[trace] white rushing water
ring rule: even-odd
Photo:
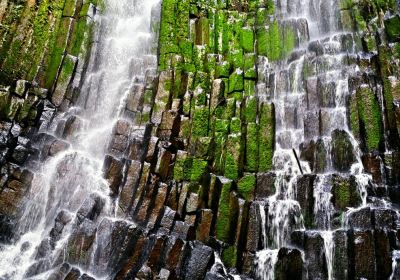
[[[32,277],[32,279],[47,279],[57,258],[66,259],[69,253],[65,250],[71,234],[71,226],[66,226],[54,247],[46,256],[40,256],[39,245],[46,241],[57,216],[63,210],[67,219],[74,220],[77,212],[83,203],[97,199],[103,204],[98,223],[114,215],[114,203],[110,197],[109,183],[103,177],[103,164],[114,125],[121,116],[128,94],[136,82],[143,82],[146,69],[157,67],[153,42],[155,37],[151,30],[152,9],[160,5],[160,0],[105,0],[105,10],[95,18],[97,29],[88,69],[77,103],[67,112],[58,116],[47,132],[55,135],[55,128],[69,117],[75,115],[80,126],[68,136],[71,148],[44,161],[36,172],[23,214],[17,226],[20,237],[14,244],[0,248],[0,280],[16,280],[28,278],[27,273],[36,262],[45,267],[42,274]],[[92,275],[107,276],[107,270],[93,263],[93,258],[89,258],[89,263],[75,263],[78,267]],[[103,240],[108,238],[107,231],[104,236],[96,236],[93,247],[101,246]]]
[[[341,30],[339,4],[339,0],[275,0],[277,18],[281,26],[288,25],[294,26],[297,46],[295,59],[283,60],[277,63],[265,61],[264,65],[260,65],[260,69],[264,69],[261,76],[265,76],[265,81],[260,81],[257,87],[259,98],[268,99],[275,105],[276,121],[276,144],[273,162],[277,179],[275,185],[277,193],[265,200],[268,215],[262,226],[264,236],[264,227],[268,228],[264,237],[264,250],[258,252],[256,258],[257,274],[260,279],[274,279],[274,269],[279,248],[290,246],[290,233],[297,229],[304,229],[300,206],[296,199],[296,189],[297,179],[302,173],[311,173],[313,168],[306,162],[300,161],[300,167],[296,159],[293,150],[300,156],[301,146],[311,141],[320,142],[319,146],[325,159],[317,159],[320,166],[313,171],[317,176],[314,183],[314,205],[315,225],[324,241],[327,267],[329,280],[333,279],[333,258],[334,246],[331,225],[334,208],[332,201],[332,173],[343,173],[335,169],[331,155],[332,145],[332,132],[338,129],[347,133],[354,149],[356,161],[346,175],[355,175],[357,186],[362,199],[362,205],[366,206],[366,187],[372,177],[364,173],[361,157],[361,151],[348,126],[346,100],[350,94],[348,80],[350,74],[358,71],[357,66],[346,63],[347,55],[356,52],[355,43],[352,33]],[[303,74],[305,67],[313,69],[306,79]],[[347,38],[349,47],[343,45],[343,38]],[[273,89],[266,93],[266,88]],[[312,87],[316,93],[311,92]],[[268,84],[271,79],[273,84]]]

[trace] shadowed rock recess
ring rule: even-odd
[[[126,279],[242,279],[293,280],[400,279],[400,0],[0,0],[0,280],[41,279],[61,280]]]

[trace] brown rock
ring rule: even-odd
[[[110,188],[112,195],[117,195],[119,190],[119,187],[121,183],[123,176],[122,172],[123,166],[122,162],[110,155],[107,155],[104,162],[103,169],[105,176],[110,185]]]
[[[353,241],[354,251],[353,250],[354,270],[354,275],[355,279],[362,279],[360,278],[369,279],[375,279],[375,260],[376,262],[375,253],[374,238],[371,231],[354,231]]]
[[[199,215],[199,223],[196,229],[196,240],[198,240],[205,243],[208,242],[209,237],[210,233],[213,216],[213,213],[211,209],[202,209]]]

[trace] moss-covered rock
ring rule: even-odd
[[[342,172],[346,172],[350,171],[351,166],[356,160],[354,153],[354,148],[350,139],[350,137],[346,131],[340,130],[334,130],[331,135],[332,139],[331,155],[333,167],[337,170]]]
[[[357,91],[355,97],[353,97],[350,107],[350,112],[351,128],[353,129],[353,133],[359,138],[363,139],[365,142],[366,150],[369,151],[378,150],[380,146],[382,139],[382,135],[383,129],[382,122],[381,109],[379,105],[378,100],[373,91],[367,86],[361,86]]]
[[[226,142],[226,152],[225,161],[224,176],[230,179],[234,180],[238,178],[241,171],[242,165],[242,150],[243,146],[241,142],[242,139],[241,134],[230,134]]]
[[[272,163],[275,146],[275,110],[273,104],[263,103],[261,105],[259,117],[259,171],[262,172],[268,171],[272,169]]]
[[[254,192],[256,185],[256,176],[253,174],[245,174],[238,182],[237,184],[238,192],[242,197],[248,201],[250,201],[254,199]]]
[[[238,255],[237,248],[236,246],[230,246],[224,249],[223,248],[222,256],[222,260],[226,267],[236,267],[238,259]]]
[[[332,192],[332,201],[335,207],[336,208],[342,211],[345,211],[347,207],[358,207],[361,202],[361,198],[357,188],[357,184],[353,176],[346,178],[335,175],[332,179],[333,183]]]
[[[236,230],[232,223],[235,223],[234,217],[235,211],[231,204],[231,200],[232,196],[231,193],[232,185],[232,181],[225,178],[220,177],[218,180],[220,185],[221,193],[218,205],[218,212],[216,221],[216,225],[215,234],[216,238],[229,244],[233,239],[234,235],[232,231]]]

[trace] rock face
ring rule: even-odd
[[[400,202],[400,15],[399,4],[394,1],[335,1],[337,14],[330,14],[332,1],[319,1],[315,16],[320,20],[320,33],[329,34],[332,30],[332,17],[341,19],[335,29],[343,32],[307,43],[311,39],[309,22],[303,17],[287,17],[282,8],[294,12],[298,1],[277,1],[245,0],[213,1],[163,0],[161,6],[153,9],[151,29],[158,40],[158,60],[152,54],[126,63],[134,70],[139,65],[146,68],[145,76],[134,76],[118,111],[121,117],[112,127],[99,170],[103,180],[92,182],[86,171],[87,157],[76,173],[81,185],[57,192],[58,182],[70,174],[69,162],[58,165],[48,196],[49,200],[59,194],[76,197],[79,203],[60,209],[45,200],[43,210],[55,211],[54,216],[46,220],[49,230],[34,250],[30,239],[21,246],[21,252],[32,250],[32,262],[23,277],[31,277],[49,271],[49,279],[94,279],[106,276],[112,279],[233,279],[261,279],[255,264],[261,250],[271,245],[277,251],[268,267],[277,279],[400,279],[399,214],[393,205]],[[77,146],[88,124],[82,114],[86,107],[77,108],[78,101],[93,98],[81,89],[88,65],[99,58],[88,55],[96,39],[95,16],[109,3],[95,0],[15,1],[2,0],[0,4],[0,175],[0,258],[6,245],[17,240],[25,229],[18,223],[29,200],[34,180],[40,178],[42,163],[56,158]],[[350,73],[344,82],[326,79],[325,72],[342,71],[340,78]],[[273,237],[283,227],[289,227],[282,237],[287,243],[277,245]],[[289,101],[304,90],[304,97],[293,107]],[[294,143],[291,133],[304,133],[302,143]],[[282,93],[295,93],[282,104],[277,101]],[[335,115],[338,105],[346,111],[342,120]],[[287,164],[295,156],[300,159],[287,171]],[[80,188],[87,187],[85,181],[92,188],[87,196]],[[344,89],[347,93],[342,100],[337,92]],[[304,119],[297,119],[302,109]],[[157,69],[150,67],[157,60]]]
[[[30,161],[34,167],[38,156],[37,144],[32,142],[37,136],[39,129],[44,133],[51,122],[57,107],[61,111],[67,108],[71,102],[73,89],[71,82],[74,77],[78,79],[84,73],[88,58],[85,54],[90,47],[91,28],[95,9],[95,1],[72,1],[56,0],[37,3],[33,1],[3,1],[0,10],[0,19],[2,28],[0,35],[2,42],[0,49],[0,175],[0,218],[3,222],[0,231],[0,240],[4,241],[11,237],[10,233],[11,227],[18,215],[18,211],[29,188],[33,176],[27,167]],[[56,140],[52,144],[46,143],[49,148],[48,155],[53,156],[67,148],[68,144],[60,140]]]

